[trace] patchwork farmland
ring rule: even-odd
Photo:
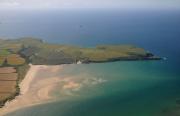
[[[15,96],[17,93],[17,87],[18,87],[17,85],[18,75],[15,68],[13,67],[7,67],[5,68],[0,68],[0,97],[1,105],[3,105],[5,101],[9,100],[7,99],[12,99],[13,97],[11,96]]]
[[[19,88],[19,84],[20,82],[24,77],[28,68],[28,64],[26,62],[25,58],[21,57],[22,56],[18,53],[20,49],[21,45],[19,44],[12,44],[6,43],[6,41],[1,40],[0,45],[0,107],[2,107],[5,103],[5,102],[13,99],[18,95],[20,91]]]

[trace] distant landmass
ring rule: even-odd
[[[26,74],[29,68],[29,64],[40,65],[58,65],[62,64],[83,63],[97,63],[117,61],[126,60],[160,60],[161,58],[157,56],[156,56],[142,48],[137,47],[133,45],[99,45],[95,47],[81,47],[72,45],[68,45],[52,44],[44,42],[40,39],[30,38],[22,38],[18,39],[0,39],[0,83],[4,83],[5,80],[9,81],[8,82],[9,88],[7,88],[1,87],[4,84],[0,84],[0,103],[1,108],[5,103],[5,102],[10,100],[12,99],[20,93],[19,84],[22,81]],[[9,78],[4,78],[7,77]]]

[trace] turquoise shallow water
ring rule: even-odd
[[[27,36],[32,36],[42,38],[46,41],[54,43],[73,44],[77,44],[83,46],[93,46],[97,44],[133,44],[144,48],[160,56],[167,57],[167,61],[128,61],[96,64],[70,65],[65,66],[64,70],[58,76],[72,76],[73,78],[77,78],[84,84],[81,88],[73,92],[62,101],[36,106],[29,108],[22,109],[7,115],[8,116],[88,116],[165,116],[161,113],[165,109],[175,105],[176,99],[180,97],[180,59],[179,61],[180,54],[179,50],[180,36],[180,15],[179,11],[44,11],[40,12],[26,11],[0,11],[0,37],[6,37],[13,38]],[[56,89],[53,94],[60,98],[61,98],[62,94],[56,94]]]
[[[89,78],[89,82],[85,84],[77,91],[73,91],[71,96],[68,96],[65,100],[54,103],[47,104],[24,109],[12,113],[7,116],[41,116],[39,115],[48,116],[121,116],[161,116],[162,111],[167,108],[174,104],[176,99],[180,96],[180,80],[179,78],[180,74],[168,68],[168,61],[135,61],[129,62],[123,61],[125,62],[118,62],[98,64],[66,65],[63,70],[60,74],[60,76],[73,76],[73,78],[80,78],[81,80]],[[100,80],[91,82],[90,79],[95,80]]]

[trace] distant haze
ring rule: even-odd
[[[115,9],[124,9],[122,8],[129,9],[145,9],[176,9],[180,8],[180,0],[0,0],[0,9],[70,9],[74,8],[78,9],[87,8],[94,8]]]

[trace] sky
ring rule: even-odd
[[[0,9],[68,9],[77,8],[75,9],[82,8],[103,8],[107,9],[108,8],[112,9],[114,8],[119,9],[123,8],[130,9],[144,8],[153,9],[179,9],[180,7],[180,0],[0,0]]]

